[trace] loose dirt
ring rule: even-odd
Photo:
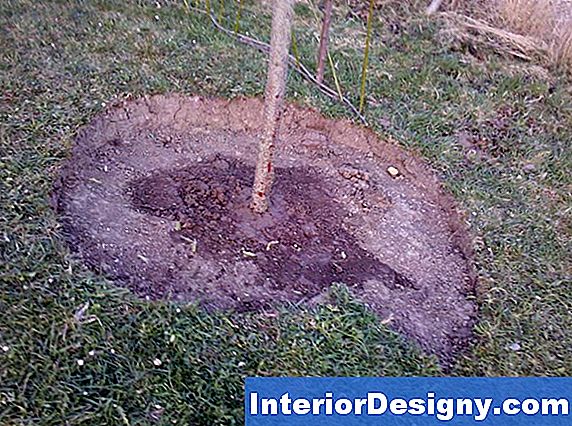
[[[282,302],[321,303],[331,283],[344,282],[354,294],[394,327],[446,361],[469,339],[475,313],[472,297],[474,285],[470,245],[461,217],[433,174],[418,158],[379,138],[372,132],[345,121],[328,120],[314,111],[289,105],[282,121],[276,159],[276,179],[269,213],[256,216],[248,207],[263,106],[259,99],[220,100],[174,95],[161,95],[123,103],[104,113],[80,131],[71,157],[64,166],[54,196],[69,242],[87,264],[144,297],[198,302],[210,308],[244,310],[270,309]],[[400,172],[396,177],[387,172],[390,166]]]

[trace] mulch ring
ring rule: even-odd
[[[221,100],[177,95],[162,95],[126,102],[109,110],[80,131],[71,157],[64,166],[54,195],[68,240],[87,264],[143,297],[199,302],[209,308],[244,310],[270,309],[281,302],[320,303],[332,282],[343,282],[360,299],[391,325],[419,343],[425,349],[447,359],[468,340],[476,312],[472,299],[474,280],[469,239],[452,200],[441,188],[437,179],[419,159],[396,146],[379,139],[374,133],[345,121],[326,119],[314,111],[289,105],[283,118],[275,162],[276,178],[268,214],[256,215],[248,208],[263,107],[260,99]],[[400,172],[395,177],[387,172],[390,166]]]

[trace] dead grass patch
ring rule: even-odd
[[[488,0],[474,1],[462,0],[452,2],[447,10],[441,14],[447,24],[442,34],[452,39],[478,47],[492,48],[498,53],[518,57],[522,59],[540,61],[544,64],[557,67],[572,72],[572,1],[568,0]]]

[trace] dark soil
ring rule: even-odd
[[[277,169],[275,187],[269,212],[262,216],[253,213],[248,206],[254,169],[235,159],[217,155],[190,169],[157,173],[133,182],[130,192],[133,206],[150,214],[176,221],[177,229],[172,231],[171,236],[175,242],[190,245],[201,252],[211,260],[237,262],[246,259],[254,263],[261,273],[257,286],[267,285],[272,289],[289,291],[300,296],[313,297],[334,282],[341,282],[354,287],[370,279],[380,279],[387,287],[414,286],[408,279],[381,262],[359,245],[354,237],[341,226],[346,213],[343,207],[332,200],[316,172],[299,168]],[[261,301],[250,301],[243,307],[250,308],[259,305]]]
[[[475,313],[472,297],[474,283],[469,240],[451,198],[441,190],[439,182],[422,162],[393,145],[380,141],[377,136],[348,122],[328,120],[314,112],[290,106],[283,119],[276,161],[276,179],[269,213],[255,216],[248,207],[262,106],[258,99],[241,99],[227,101],[169,95],[142,99],[114,107],[82,130],[54,195],[70,243],[87,263],[143,297],[198,301],[212,308],[244,310],[269,309],[281,302],[323,303],[327,288],[334,282],[346,283],[358,298],[380,314],[381,318],[417,341],[427,350],[447,359],[468,340]],[[387,170],[389,166],[399,169],[399,177],[390,176]]]

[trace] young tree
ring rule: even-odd
[[[273,155],[278,134],[280,119],[283,109],[283,102],[286,86],[289,53],[293,15],[293,6],[294,0],[274,0],[271,36],[271,46],[264,100],[264,119],[262,133],[259,143],[259,150],[252,193],[251,208],[257,213],[265,213],[268,208],[268,199],[274,178]]]
[[[324,15],[320,37],[318,56],[317,70],[316,79],[319,85],[322,83],[324,74],[326,58],[328,47],[329,35],[329,31],[331,23],[331,19],[333,4],[333,0],[325,0],[324,11]]]

